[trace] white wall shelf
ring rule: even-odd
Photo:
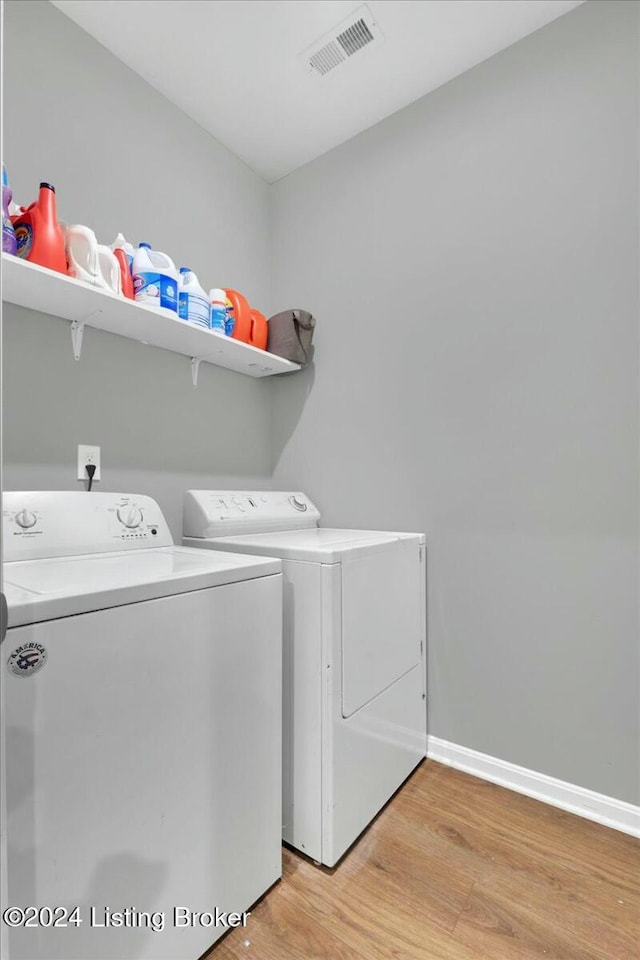
[[[2,254],[2,297],[4,301],[70,321],[74,358],[80,359],[84,328],[91,327],[190,357],[193,383],[196,387],[199,367],[202,362],[213,364],[256,378],[299,370],[301,366],[247,344],[186,322],[161,310],[141,305],[19,258]]]

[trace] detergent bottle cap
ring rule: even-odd
[[[9,186],[7,172],[3,162],[2,167],[2,185],[5,186]]]
[[[139,244],[139,248],[142,248],[151,249],[151,244],[150,244],[146,242],[140,242]]]
[[[39,188],[45,188],[49,189],[55,193],[55,187],[51,184],[47,182],[40,182],[39,186],[41,187]]]
[[[211,302],[217,302],[225,304],[226,302],[226,294],[224,290],[217,288],[212,288],[209,293],[209,298]]]
[[[191,269],[189,267],[183,266],[181,267],[180,268],[180,273],[183,274],[190,273],[191,271]]]
[[[127,242],[123,234],[120,231],[111,245],[111,249],[125,249],[125,245],[130,246]]]

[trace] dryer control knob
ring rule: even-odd
[[[142,511],[138,507],[130,506],[123,508],[119,508],[117,511],[117,517],[126,527],[132,529],[137,527],[142,523],[143,519]]]
[[[307,504],[303,501],[299,499],[295,496],[291,496],[289,499],[293,507],[297,510],[301,512],[307,511]]]
[[[36,524],[37,520],[36,516],[31,512],[24,508],[15,515],[15,521],[21,528],[26,529],[33,527]]]

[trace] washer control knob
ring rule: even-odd
[[[23,509],[15,515],[15,521],[21,528],[26,529],[33,527],[37,521],[37,517],[31,512],[26,509]]]
[[[307,511],[307,504],[295,496],[291,496],[289,499],[293,507],[297,510],[301,512]]]
[[[130,506],[117,509],[117,516],[120,522],[129,529],[137,528],[142,523],[143,519],[142,511],[137,507],[133,506]]]

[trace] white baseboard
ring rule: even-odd
[[[427,747],[427,757],[431,759],[575,814],[636,837],[640,837],[640,807],[516,765],[429,735]]]

